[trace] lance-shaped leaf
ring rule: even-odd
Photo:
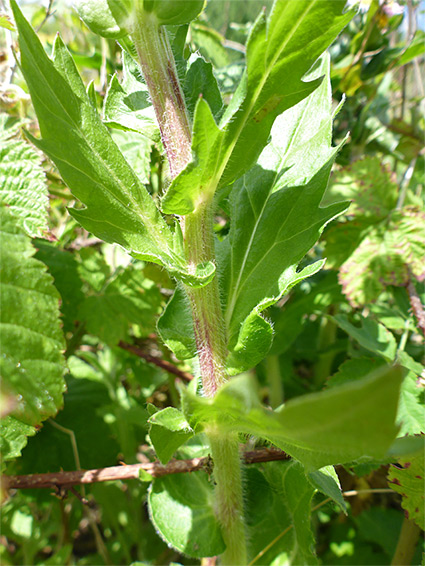
[[[309,82],[303,82],[302,78],[352,17],[350,13],[341,14],[345,4],[344,0],[299,0],[295,2],[287,0],[275,2],[268,21],[262,12],[254,25],[247,43],[247,69],[220,123],[220,135],[216,132],[208,147],[199,148],[194,137],[193,144],[194,162],[187,167],[171,185],[163,203],[164,210],[171,213],[186,214],[194,210],[199,203],[202,194],[212,194],[219,183],[225,187],[239,177],[254,164],[267,142],[271,128],[276,117],[308,96],[320,83],[320,78],[316,77]],[[193,186],[193,164],[205,169],[197,174],[197,184]],[[195,114],[194,129],[201,130],[201,117]],[[210,123],[210,117],[204,118],[206,124]],[[183,198],[188,190],[190,196]]]
[[[75,196],[85,204],[85,209],[71,209],[71,214],[89,231],[108,242],[119,244],[136,257],[162,264],[172,273],[181,278],[188,284],[201,285],[211,280],[215,266],[208,264],[200,267],[195,274],[189,274],[178,243],[148,193],[115,144],[90,101],[72,58],[60,38],[55,39],[53,61],[48,58],[38,38],[18,8],[14,0],[11,4],[19,33],[22,70],[30,91],[39,122],[42,139],[29,138],[54,161],[65,181]],[[176,244],[179,251],[173,252]]]
[[[265,438],[301,462],[310,472],[328,465],[346,463],[367,456],[380,459],[385,456],[397,433],[396,418],[402,371],[399,367],[385,367],[358,381],[318,393],[309,394],[289,401],[277,411],[271,411],[261,406],[252,379],[246,375],[233,378],[229,383],[222,387],[213,399],[198,398],[186,388],[182,392],[182,409],[191,427],[200,430],[214,423],[224,431],[236,431]]]
[[[313,94],[277,119],[272,131],[272,141],[262,154],[258,164],[239,181],[235,185],[230,196],[231,228],[228,237],[220,243],[218,249],[220,282],[225,300],[225,317],[229,340],[229,372],[236,373],[247,367],[242,365],[243,357],[249,358],[254,346],[247,343],[248,324],[251,328],[248,333],[262,351],[260,359],[266,354],[271,342],[271,327],[258,313],[274,303],[295,284],[320,269],[323,264],[319,262],[297,273],[297,265],[317,240],[326,223],[342,212],[346,207],[345,203],[334,204],[326,208],[320,206],[337,149],[331,146],[332,118],[330,82],[328,77]],[[325,58],[312,76],[329,72],[329,59]],[[260,346],[260,339],[268,347]]]
[[[1,284],[2,306],[0,323],[2,340],[2,356],[0,362],[2,378],[2,394],[10,399],[9,410],[6,403],[8,416],[2,421],[0,439],[1,456],[6,460],[17,456],[26,442],[26,436],[35,433],[34,427],[39,425],[42,421],[56,414],[63,402],[62,396],[65,389],[65,382],[63,378],[65,366],[62,354],[65,345],[59,317],[59,295],[54,286],[51,276],[47,274],[44,264],[33,258],[35,251],[29,238],[19,226],[19,222],[3,205],[0,209],[1,255]]]

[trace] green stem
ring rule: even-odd
[[[158,25],[155,16],[139,10],[137,23],[133,36],[142,69],[156,115],[170,166],[171,176],[175,177],[191,159],[191,130],[181,89],[179,83],[174,60],[165,30]],[[223,529],[226,551],[222,558],[222,565],[245,565],[247,560],[243,507],[241,468],[237,435],[225,433],[212,427],[208,432],[214,464],[214,475],[216,483],[216,512]],[[201,288],[184,287],[190,302],[199,359],[204,395],[211,398],[226,380],[225,364],[227,353],[225,325],[221,304],[217,276],[209,284]],[[215,248],[213,226],[213,202],[211,194],[205,194],[203,202],[199,202],[195,211],[181,219],[186,259],[190,269],[194,272],[199,264],[215,261]]]
[[[170,166],[170,171],[173,178],[188,164],[191,158],[191,129],[183,95],[178,78],[177,70],[166,30],[158,24],[156,16],[152,13],[146,13],[140,8],[136,15],[134,29],[132,35],[136,48],[140,65],[148,88],[161,133],[161,136]]]
[[[284,400],[284,394],[283,383],[280,369],[279,356],[277,355],[269,355],[266,359],[266,367],[267,379],[269,386],[269,400],[270,406],[274,409],[281,405]]]
[[[224,433],[218,428],[208,430],[208,436],[210,443],[214,465],[214,478],[216,483],[215,496],[217,517],[222,527],[222,533],[226,546],[226,550],[221,557],[221,566],[243,566],[247,564],[246,539],[243,512],[243,501],[242,478],[240,462],[239,446],[237,433]]]
[[[394,566],[406,566],[411,564],[416,548],[420,533],[420,529],[412,520],[405,518],[403,522],[396,550],[391,565]]]

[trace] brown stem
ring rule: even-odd
[[[205,457],[186,460],[173,460],[164,466],[158,462],[125,465],[89,470],[68,471],[64,472],[11,476],[2,476],[3,488],[10,489],[25,489],[46,488],[55,489],[69,486],[117,480],[137,479],[141,470],[148,473],[154,478],[172,474],[188,473],[204,469],[205,471],[211,471],[211,457]],[[290,457],[283,451],[273,448],[262,448],[252,451],[248,451],[244,453],[243,457],[246,464],[289,459]]]
[[[145,360],[149,363],[153,364],[168,372],[177,376],[186,381],[191,381],[194,376],[187,372],[181,370],[171,363],[165,360],[156,357],[149,354],[145,352],[140,348],[135,345],[130,344],[120,341],[118,345],[121,348]]]
[[[417,320],[418,326],[422,331],[425,336],[425,310],[422,304],[419,296],[411,279],[408,283],[406,286],[412,310]]]

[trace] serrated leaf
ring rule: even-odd
[[[153,108],[150,102],[147,87],[141,76],[140,70],[134,60],[127,52],[123,50],[123,77],[120,84],[116,73],[112,78],[105,97],[103,111],[104,121],[108,126],[127,131],[137,132],[155,141],[159,141],[160,135]]]
[[[326,205],[343,200],[353,200],[348,214],[363,217],[372,223],[387,217],[397,204],[398,194],[398,187],[395,179],[391,177],[391,172],[378,157],[367,156],[342,169],[336,171],[332,177],[330,185],[324,196],[323,204]]]
[[[51,243],[44,240],[37,240],[35,243],[37,250],[35,257],[46,265],[54,279],[54,283],[61,296],[61,302],[60,309],[63,316],[64,332],[71,331],[77,318],[77,310],[84,297],[82,290],[82,282],[78,273],[78,265],[74,255],[67,251],[60,249]]]
[[[236,431],[265,438],[301,462],[310,472],[328,465],[352,461],[365,455],[377,458],[383,457],[394,439],[398,429],[395,423],[402,373],[398,367],[385,367],[354,383],[350,383],[337,388],[307,395],[288,401],[279,411],[270,411],[260,405],[252,379],[245,375],[234,378],[219,390],[213,400],[196,397],[187,389],[182,390],[182,409],[192,428],[205,427],[214,422],[225,431]]]
[[[211,114],[198,102],[198,113],[195,109],[193,147],[194,160],[173,181],[163,201],[163,210],[168,213],[187,214],[196,209],[206,198],[212,198],[218,184],[227,186],[240,176],[254,164],[267,142],[271,128],[276,117],[308,96],[321,83],[319,78],[305,83],[301,79],[351,18],[349,13],[340,15],[345,3],[339,0],[329,3],[322,0],[300,0],[296,2],[276,2],[268,21],[262,12],[253,26],[247,45],[247,69],[218,127],[215,123]],[[207,139],[195,133],[211,128],[211,136]]]
[[[189,272],[180,249],[175,254],[173,235],[147,191],[127,163],[101,121],[87,94],[72,58],[59,37],[55,41],[53,61],[48,58],[39,40],[23,16],[14,0],[11,4],[19,34],[21,53],[21,68],[28,85],[39,122],[42,139],[36,139],[28,134],[30,140],[54,161],[66,183],[74,194],[85,204],[85,208],[70,210],[71,214],[90,232],[110,243],[118,243],[136,257],[164,265],[173,275],[181,277],[187,285],[201,286],[208,283],[214,275],[214,266],[210,264],[199,266],[195,273]]]
[[[344,293],[353,307],[359,307],[376,300],[388,285],[403,286],[408,282],[411,273],[421,282],[425,277],[425,269],[422,261],[425,256],[425,237],[423,231],[423,227],[425,223],[425,212],[406,207],[402,210],[394,212],[391,217],[391,223],[384,222],[369,231],[365,238],[340,268],[339,279]]]
[[[149,436],[161,463],[165,465],[171,458],[178,448],[194,435],[194,433],[181,411],[173,407],[167,407],[167,408],[157,412],[150,417],[148,421],[150,424]]]
[[[48,197],[45,174],[41,164],[40,156],[25,142],[13,139],[2,143],[0,150],[0,200],[6,204],[17,219],[18,223],[30,237],[43,236],[48,229],[47,219]]]
[[[391,488],[402,495],[402,507],[407,511],[408,517],[416,523],[421,529],[425,529],[425,465],[424,467],[425,460],[424,456],[425,444],[423,450],[415,454],[400,459],[399,463],[402,467],[402,469],[391,466],[389,470],[388,479]]]
[[[56,414],[58,410],[62,406],[65,383],[63,376],[65,368],[64,359],[62,354],[65,344],[59,317],[59,296],[44,265],[32,257],[36,253],[29,238],[17,225],[17,220],[4,205],[0,208],[1,256],[1,285],[2,305],[1,314],[2,356],[0,361],[2,377],[2,391],[16,398],[16,406],[11,414],[4,421],[2,427],[2,456],[4,460],[17,456],[25,441],[25,435],[34,433],[33,427],[37,426],[44,420]]]
[[[154,330],[157,315],[159,314],[162,303],[162,298],[158,288],[153,282],[145,278],[142,270],[130,266],[109,283],[100,294],[88,296],[81,304],[78,313],[79,318],[86,323],[87,331],[95,335],[108,344],[113,346],[126,337],[129,325],[134,324],[139,326],[142,335],[147,335]]]
[[[207,475],[203,472],[195,472],[191,474],[181,474],[166,476],[154,480],[150,489],[148,499],[150,517],[157,531],[167,544],[178,551],[192,557],[214,556],[223,553],[225,547],[214,511],[213,500],[213,487]]]

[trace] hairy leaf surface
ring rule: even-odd
[[[322,0],[299,0],[295,2],[276,2],[269,19],[262,12],[253,26],[247,45],[247,69],[218,127],[214,123],[211,113],[194,114],[194,131],[210,128],[214,132],[207,147],[200,148],[194,135],[193,144],[194,160],[172,183],[163,202],[163,210],[169,213],[186,214],[194,210],[199,205],[201,194],[212,195],[218,185],[227,186],[252,167],[267,142],[271,128],[276,117],[308,96],[321,83],[318,77],[308,83],[301,79],[352,17],[350,13],[341,14],[345,2],[338,0],[329,3]],[[200,169],[194,184],[193,171],[195,166]]]
[[[44,265],[32,257],[35,252],[28,237],[18,225],[19,223],[6,207],[2,206],[0,210],[1,256],[1,287],[2,305],[0,322],[2,341],[2,356],[0,361],[2,378],[2,393],[12,398],[10,415],[2,422],[1,439],[2,458],[6,460],[18,455],[20,450],[25,444],[25,436],[35,432],[32,427],[38,426],[42,421],[56,414],[58,410],[62,406],[65,383],[63,377],[65,366],[62,354],[65,345],[59,317],[59,296]]]
[[[235,377],[219,391],[213,400],[196,397],[186,389],[182,391],[182,409],[191,426],[206,426],[215,420],[220,428],[259,436],[268,440],[304,464],[309,472],[327,465],[349,462],[364,456],[379,458],[385,455],[396,435],[398,428],[395,423],[402,373],[399,367],[386,367],[356,382],[322,392],[306,395],[289,401],[276,411],[267,410],[260,405],[252,380],[246,376]]]
[[[214,272],[214,266],[210,264],[203,266],[194,274],[189,274],[179,248],[175,254],[173,235],[150,196],[126,161],[101,121],[87,94],[72,58],[59,37],[55,41],[53,61],[48,58],[39,40],[18,8],[16,2],[12,0],[12,7],[19,32],[22,69],[30,91],[39,121],[42,139],[30,138],[34,144],[46,153],[55,163],[65,181],[72,191],[86,206],[82,209],[73,208],[70,212],[87,230],[108,242],[120,244],[134,256],[161,264],[176,276],[181,276],[186,284],[201,285],[210,280]]]

